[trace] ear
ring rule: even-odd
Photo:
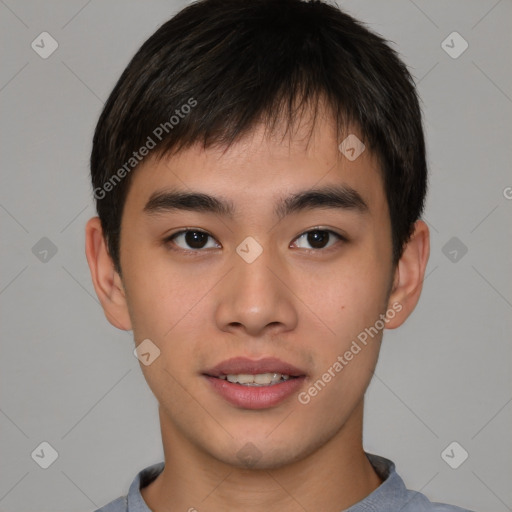
[[[396,313],[393,318],[389,318],[386,324],[386,328],[393,329],[402,325],[417,305],[421,292],[426,268],[430,251],[430,240],[428,227],[424,221],[416,221],[413,233],[404,250],[395,270],[393,286],[388,302],[388,310],[393,309]]]
[[[132,328],[123,285],[120,276],[116,271],[112,260],[108,252],[99,217],[93,217],[87,222],[85,230],[86,235],[85,246],[86,255],[94,287],[108,321],[114,326],[122,330],[131,330]]]

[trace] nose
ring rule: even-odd
[[[284,263],[280,262],[276,254],[264,249],[260,255],[252,262],[247,261],[237,253],[233,253],[232,264],[232,269],[227,275],[221,289],[215,313],[215,317],[219,330],[235,332],[239,331],[248,336],[257,337],[292,330],[296,327],[298,320],[296,301],[290,277],[287,273]]]

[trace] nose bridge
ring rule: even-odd
[[[268,247],[263,246],[253,238],[248,237],[240,243],[232,257],[232,270],[229,274],[228,280],[221,294],[216,313],[217,321],[221,329],[231,328],[235,325],[243,328],[252,335],[256,335],[270,324],[274,325],[279,324],[289,330],[297,320],[295,308],[288,289],[278,277],[282,265],[275,251]]]
[[[244,241],[240,243],[233,258],[235,283],[235,293],[237,294],[239,303],[250,302],[254,303],[252,307],[259,307],[262,302],[275,298],[279,292],[276,290],[278,284],[275,280],[274,274],[280,266],[274,251],[266,244],[263,246],[252,237],[247,237]]]

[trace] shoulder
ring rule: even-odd
[[[127,496],[122,496],[109,503],[94,512],[128,512],[128,503]]]
[[[461,508],[457,506],[442,503],[432,502],[423,494],[419,493],[419,492],[407,490],[405,498],[406,502],[400,512],[473,512],[469,510]]]
[[[94,512],[151,512],[141,496],[140,489],[148,485],[160,474],[164,467],[164,462],[159,462],[143,469],[136,475],[131,484],[127,496],[122,496],[110,502]]]
[[[393,512],[397,510],[401,512],[472,512],[470,510],[447,504],[431,502],[425,495],[419,492],[407,489],[404,482],[395,469],[395,465],[391,460],[372,454],[366,453],[367,456],[375,470],[382,480],[382,485],[370,495],[360,504],[365,506],[361,508],[354,507],[350,512],[362,512],[368,510],[383,512]]]

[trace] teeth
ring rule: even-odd
[[[286,381],[291,378],[289,375],[285,375],[278,373],[265,373],[263,374],[252,375],[248,374],[236,374],[223,375],[219,376],[220,379],[230,381],[228,382],[251,386],[266,386],[276,384],[280,382]]]
[[[268,373],[266,374],[259,374],[254,376],[253,380],[255,384],[266,385],[270,384],[274,384],[280,381],[282,379],[281,378],[280,374],[272,374]]]

